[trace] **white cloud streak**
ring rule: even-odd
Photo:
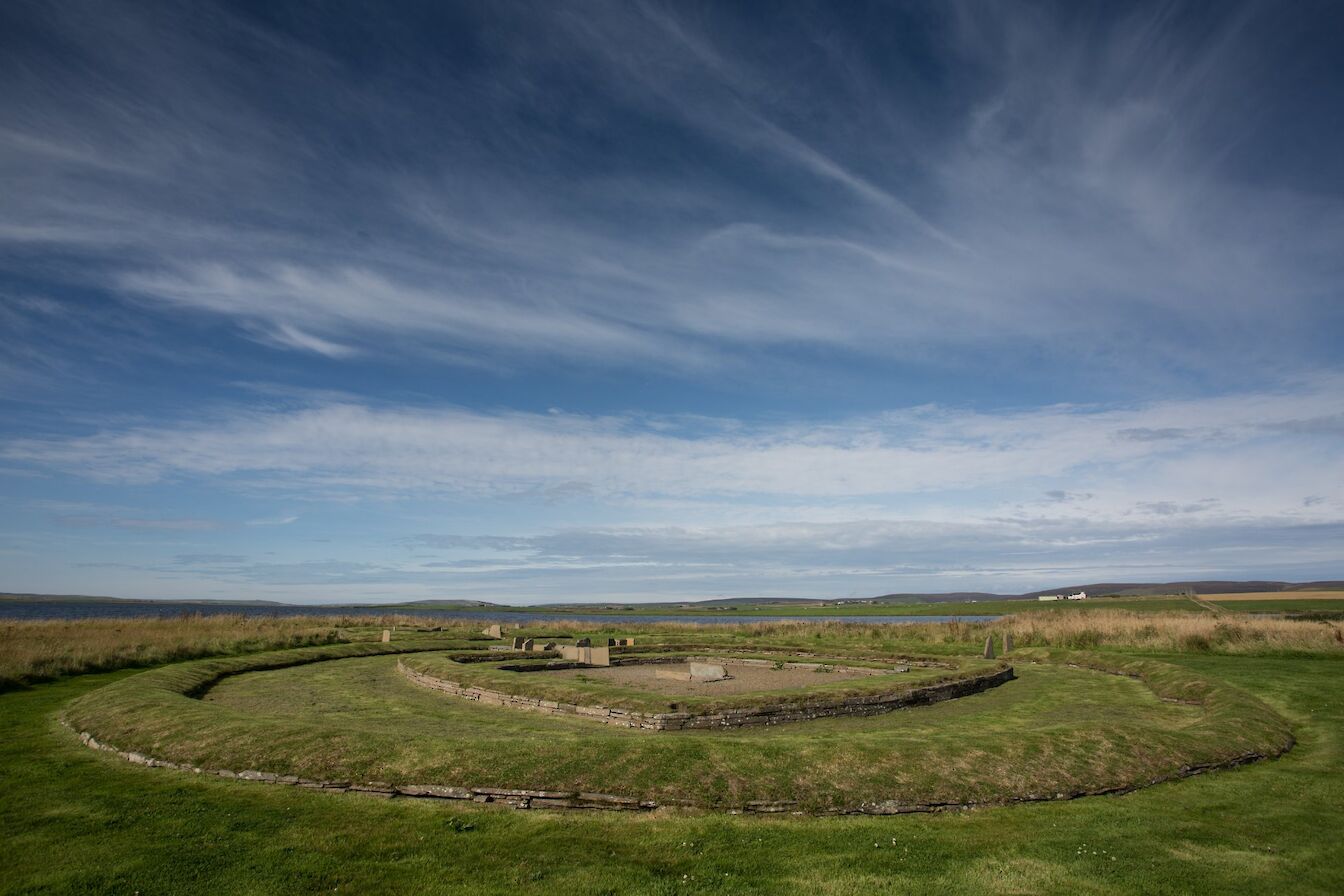
[[[1217,501],[1220,515],[1287,509],[1318,518],[1340,510],[1344,455],[1337,432],[1311,424],[1339,414],[1341,383],[1328,377],[1291,392],[1255,393],[1118,408],[1061,406],[1002,413],[982,413],[926,406],[834,423],[748,424],[737,420],[481,412],[462,409],[374,407],[348,402],[325,402],[279,411],[222,411],[210,418],[164,426],[110,428],[90,435],[53,439],[11,438],[0,446],[0,459],[112,482],[204,481],[297,492],[399,495],[424,493],[490,496],[556,494],[610,501],[669,498],[710,503],[714,497],[739,496],[779,502],[866,499],[953,507],[971,489],[983,512],[1005,500],[1058,500],[1048,490],[1087,493],[1088,512],[1145,514],[1142,503]],[[1304,508],[1303,498],[1313,495],[1326,499]]]

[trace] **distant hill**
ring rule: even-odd
[[[1015,599],[1024,596],[1020,595],[1007,595],[985,592],[949,592],[936,594],[918,593],[892,593],[870,599],[878,603],[906,604],[915,603],[936,603]]]
[[[429,599],[410,602],[401,602],[393,605],[383,604],[351,604],[342,606],[365,607],[386,607],[390,606],[421,609],[470,608],[500,608],[500,604],[476,600],[460,599]]]
[[[0,592],[0,601],[92,603],[143,604],[167,603],[216,606],[288,606],[283,602],[257,599],[251,600],[240,600],[157,598],[125,598],[105,596],[75,595],[62,595]]]

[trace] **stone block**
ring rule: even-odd
[[[728,678],[725,668],[720,665],[692,662],[689,665],[689,677],[691,681],[708,682],[719,681]]]
[[[524,640],[521,649],[530,652],[535,650],[535,640],[530,638]]]
[[[606,647],[591,647],[589,650],[589,656],[586,662],[590,665],[597,666],[610,666],[610,648]]]
[[[382,643],[389,643],[391,640],[391,634],[390,630],[384,629],[382,632],[381,639]]]
[[[576,646],[582,648],[592,647],[591,638],[584,637],[586,638],[581,639],[576,642]]]
[[[482,634],[495,639],[501,639],[502,635],[501,626],[497,624],[492,624],[482,631]]]
[[[525,639],[519,636],[515,636],[512,640],[513,649],[518,650],[524,649]]]
[[[992,635],[987,637],[984,644],[983,657],[987,659],[991,659],[995,658],[995,655]]]
[[[1013,650],[1013,638],[1010,632],[1003,635],[1003,651],[1005,654]]]

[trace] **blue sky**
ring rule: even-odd
[[[968,3],[723,4],[17,3],[0,8],[0,590],[317,601],[471,598],[517,603],[768,595],[831,597],[969,589],[1013,592],[1083,581],[1235,577],[1344,578],[1344,61],[1338,4],[1062,4]]]

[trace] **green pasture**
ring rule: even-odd
[[[1344,614],[1344,598],[1296,599],[1286,598],[1283,599],[1209,601],[1229,612],[1283,614],[1310,614],[1319,613]]]
[[[762,605],[744,604],[740,606],[680,609],[632,607],[628,609],[590,608],[532,608],[496,607],[501,618],[543,610],[548,613],[561,613],[581,619],[587,615],[619,615],[634,618],[662,615],[722,617],[729,618],[744,617],[919,616],[955,616],[1000,615],[1030,611],[1059,609],[1064,607],[1089,609],[1104,608],[1146,611],[1199,610],[1199,606],[1185,597],[1167,597],[1098,598],[1081,601],[992,600],[944,602],[853,604],[836,606],[784,605]]]
[[[318,780],[599,792],[706,808],[736,809],[758,801],[792,801],[805,811],[828,811],[887,801],[908,805],[966,804],[1118,789],[1178,774],[1183,767],[1213,765],[1246,755],[1276,755],[1291,741],[1285,722],[1264,704],[1240,691],[1155,662],[1064,651],[1022,651],[1013,655],[1018,678],[991,690],[939,704],[867,717],[830,718],[763,728],[655,733],[480,703],[415,685],[396,671],[400,653],[436,646],[424,643],[352,644],[176,664],[125,679],[70,704],[64,716],[71,726],[113,746],[190,766],[237,771],[257,770]],[[406,656],[411,664],[527,680],[546,674],[501,671],[484,664],[453,663],[451,653]],[[996,664],[966,657],[957,671],[938,670],[944,678],[970,675]]]
[[[750,605],[682,609],[633,607],[629,609],[575,608],[560,609],[503,607],[497,608],[500,618],[543,610],[548,613],[560,613],[581,619],[589,615],[621,615],[636,620],[646,617],[664,615],[729,618],[752,617],[823,617],[894,616],[987,616],[1067,610],[1127,610],[1141,612],[1210,612],[1208,608],[1186,597],[1176,595],[1158,596],[1097,597],[1079,601],[992,600],[944,602],[851,604],[838,606]],[[1227,612],[1287,614],[1309,612],[1344,612],[1344,599],[1285,599],[1209,601]]]
[[[1018,653],[1019,680],[972,697],[867,719],[835,719],[742,734],[644,733],[468,703],[414,686],[395,672],[396,652],[451,647],[428,634],[386,646],[362,644],[281,652],[305,661],[329,651],[346,658],[282,665],[286,656],[265,654],[71,678],[0,695],[0,835],[7,848],[0,893],[277,894],[308,893],[687,893],[1337,893],[1344,889],[1344,868],[1337,856],[1344,817],[1344,661],[1339,657]],[[700,793],[712,801],[739,799],[728,781],[757,781],[758,794],[785,783],[821,799],[835,787],[946,787],[963,794],[1029,780],[1103,779],[1131,759],[1178,752],[1195,760],[1290,728],[1297,744],[1282,757],[1110,796],[890,817],[756,816],[689,810],[636,813],[517,811],[493,806],[327,793],[142,767],[82,746],[60,717],[91,724],[123,720],[108,741],[170,759],[174,750],[206,762],[309,763],[307,770],[342,767],[381,777],[484,777],[517,785],[521,773],[653,782],[704,780]],[[208,682],[202,701],[182,693]],[[848,752],[855,758],[832,765],[825,757]],[[1094,672],[1089,665],[1144,678]]]

